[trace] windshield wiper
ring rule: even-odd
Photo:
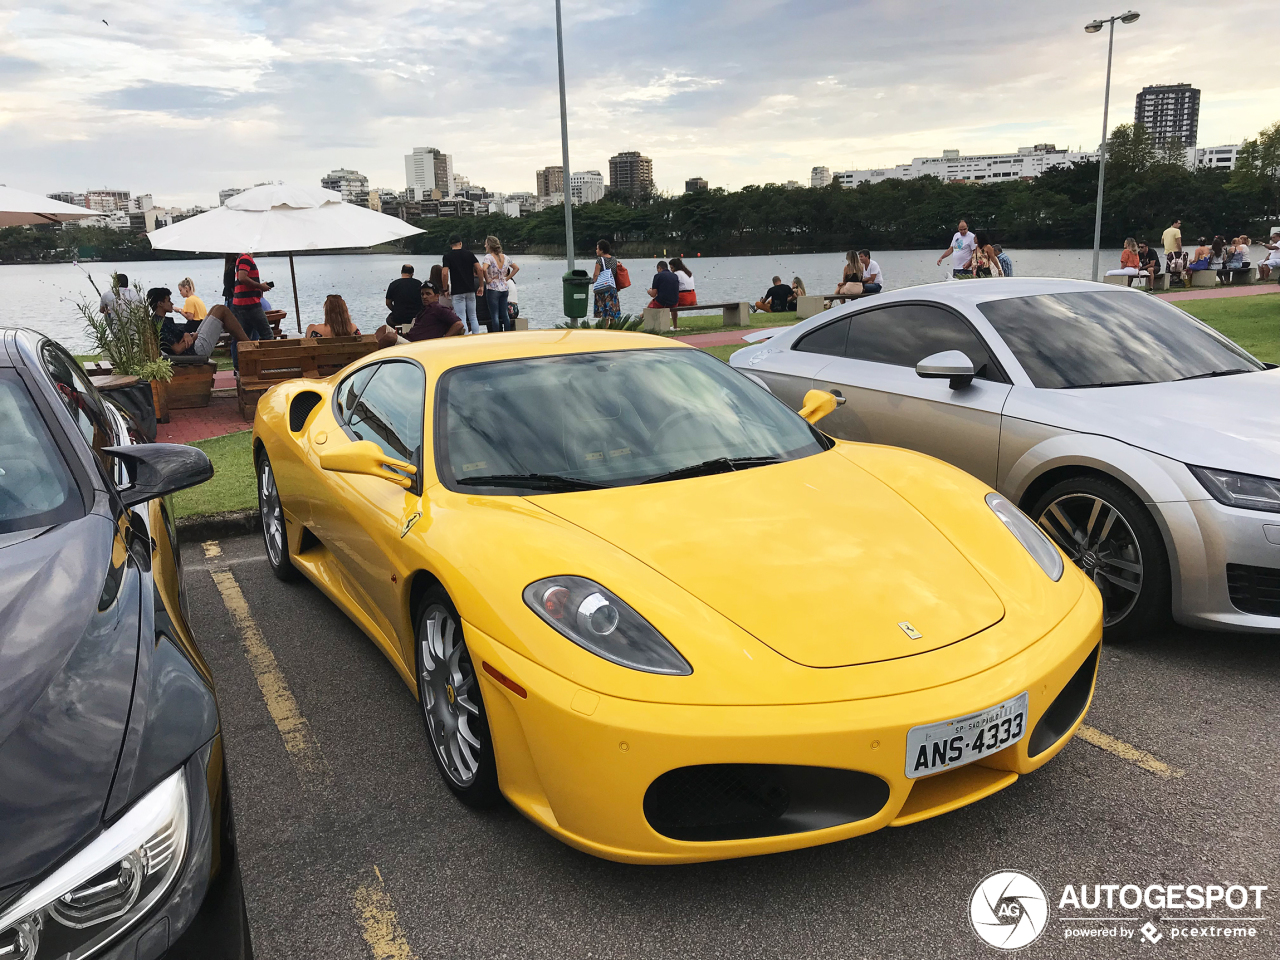
[[[1173,382],[1217,377],[1255,372],[1255,371],[1244,368],[1231,368],[1229,369],[1219,370],[1178,378]]]
[[[608,488],[612,485],[599,483],[579,478],[562,476],[553,474],[531,473],[529,474],[508,474],[461,478],[456,480],[457,484],[464,485],[524,488],[554,492],[562,492]]]
[[[715,458],[648,478],[642,483],[652,483],[728,472],[778,462],[778,456],[767,455],[730,458]]]
[[[1085,389],[1115,387],[1133,385],[1150,384],[1158,381],[1132,380],[1119,380],[1117,381],[1112,381],[1082,384],[1075,384],[1061,389]]]

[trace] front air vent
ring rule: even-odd
[[[289,411],[290,431],[297,433],[303,429],[310,414],[323,398],[318,392],[308,390],[299,392],[291,401]]]
[[[1084,712],[1094,685],[1098,664],[1101,644],[1098,644],[1048,708],[1033,730],[1028,745],[1028,756],[1033,758],[1047,750],[1060,740]]]
[[[1226,564],[1226,571],[1229,594],[1232,604],[1243,613],[1273,617],[1280,616],[1280,569],[1238,564]]]

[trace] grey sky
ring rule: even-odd
[[[333,167],[355,167],[377,186],[404,188],[402,156],[414,146],[437,146],[454,155],[455,169],[492,190],[531,190],[535,168],[560,162],[553,3],[376,0],[254,3],[0,0],[0,182],[40,192],[107,186],[150,192],[163,204],[214,203],[218,189],[274,178],[312,183]],[[1086,35],[1081,26],[1094,17],[1124,11],[1086,3],[793,2],[789,0],[637,0],[596,3],[565,0],[572,168],[605,170],[611,153],[635,148],[652,157],[659,188],[678,191],[687,177],[702,176],[718,187],[807,178],[817,163],[837,170],[890,164],[948,149],[1002,152],[1038,142],[1094,146],[1100,133],[1106,34]],[[1111,122],[1131,121],[1136,90],[1148,83],[1188,81],[1202,88],[1200,146],[1237,142],[1280,117],[1280,75],[1273,61],[1274,5],[1237,1],[1228,14],[1195,15],[1190,7],[1138,7],[1144,18],[1117,31]]]

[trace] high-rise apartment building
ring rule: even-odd
[[[118,211],[127,211],[130,197],[130,192],[126,190],[111,190],[106,188],[99,190],[91,190],[86,192],[84,205],[89,209],[102,213],[112,213]]]
[[[652,160],[636,151],[626,151],[611,157],[609,161],[609,189],[615,191],[624,191],[633,195],[641,194],[652,190],[654,185]]]
[[[828,186],[832,181],[832,174],[830,169],[825,166],[814,166],[811,171],[811,177],[810,186],[819,188]]]
[[[702,178],[691,178],[685,181],[685,193],[699,192],[708,190],[709,186],[707,181]]]
[[[65,203],[81,207],[86,207],[86,198],[84,193],[79,193],[72,191],[63,191],[47,194],[46,196],[52,199]]]
[[[1200,90],[1185,83],[1146,86],[1136,96],[1134,122],[1145,125],[1157,148],[1176,138],[1186,147],[1194,148],[1197,142]]]
[[[367,206],[368,196],[368,178],[355,170],[340,168],[332,171],[321,178],[321,188],[341,193],[344,202],[357,203]]]
[[[411,154],[405,155],[406,181],[406,188],[416,200],[424,196],[429,199],[433,190],[438,190],[443,198],[451,197],[455,192],[453,161],[451,155],[444,153],[433,147],[415,148]]]
[[[604,178],[600,171],[593,170],[571,173],[569,189],[572,204],[593,203],[602,199],[605,191]]]
[[[556,194],[564,194],[564,166],[549,166],[535,171],[535,178],[536,184],[535,195],[539,197],[546,197]]]

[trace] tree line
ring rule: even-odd
[[[858,247],[878,249],[943,249],[960,219],[1007,247],[1079,248],[1092,246],[1098,169],[1096,161],[1048,170],[1035,179],[954,184],[930,177],[839,187],[788,189],[779,185],[748,186],[734,192],[718,189],[675,196],[609,194],[603,201],[574,207],[575,248],[585,255],[604,237],[628,252],[719,255],[833,251]],[[1234,170],[1187,169],[1179,143],[1157,150],[1143,125],[1123,124],[1109,135],[1102,243],[1114,248],[1130,235],[1156,244],[1163,229],[1180,217],[1184,237],[1249,234],[1263,237],[1272,223],[1280,223],[1280,122],[1243,143]],[[495,215],[414,221],[425,232],[401,242],[405,253],[427,255],[443,252],[451,235],[460,235],[468,247],[477,248],[492,234],[510,251],[559,254],[564,250],[564,210],[557,206],[520,218]],[[144,237],[97,227],[0,229],[0,261],[98,258],[120,260],[186,257],[153,251]]]

